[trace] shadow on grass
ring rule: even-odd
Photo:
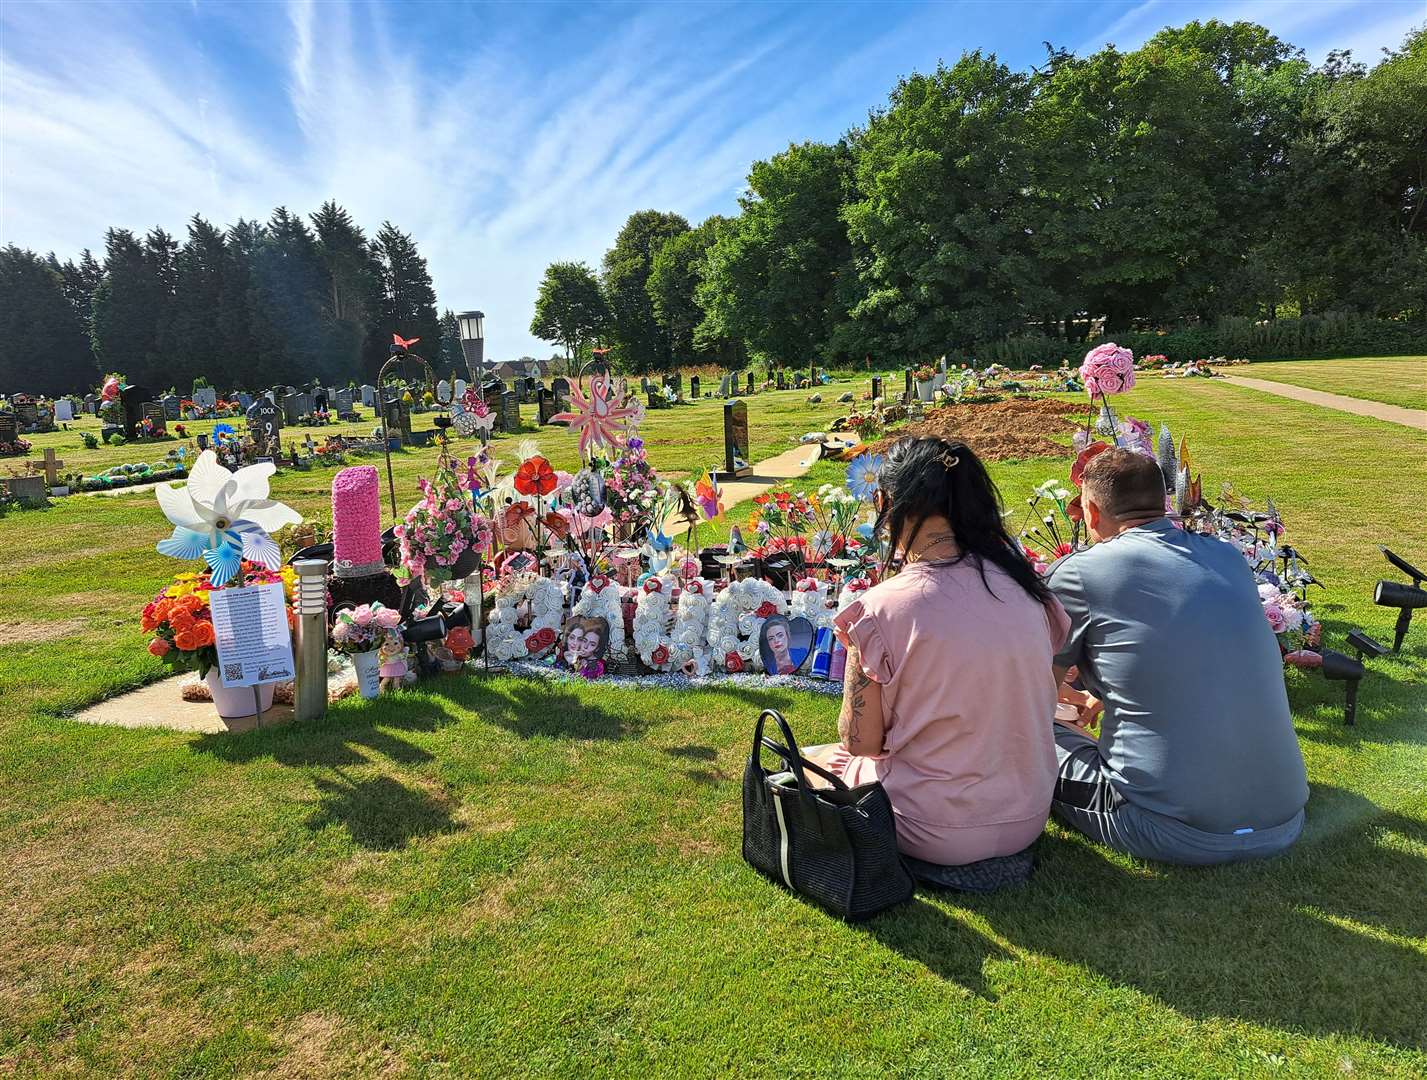
[[[495,724],[521,738],[541,737],[591,739],[619,739],[637,737],[643,733],[645,725],[641,717],[630,713],[620,714],[586,701],[574,690],[556,681],[510,677],[502,680],[500,689],[479,679],[456,679],[426,682],[422,688],[430,695],[444,699],[476,714],[484,721]]]
[[[444,800],[407,786],[387,775],[354,782],[340,776],[334,780],[319,778],[314,781],[321,801],[305,824],[314,832],[334,823],[345,827],[357,845],[372,850],[385,851],[398,850],[413,838],[456,831],[460,826],[452,818],[450,805]]]
[[[1427,933],[1427,906],[1421,901],[1427,863],[1419,853],[1427,840],[1424,824],[1382,810],[1351,792],[1331,787],[1314,787],[1304,839],[1290,852],[1276,860],[1206,869],[1131,866],[1073,835],[1049,833],[1037,843],[1041,867],[1028,888],[987,896],[941,895],[949,902],[978,913],[1012,944],[1091,971],[1116,984],[1132,987],[1189,1017],[1237,1019],[1316,1034],[1365,1036],[1406,1048],[1427,1049],[1420,990],[1427,985],[1427,962],[1419,943]],[[997,950],[987,942],[979,951],[965,942],[967,928],[953,916],[921,899],[868,925],[879,940],[941,975],[975,990],[983,961]]]

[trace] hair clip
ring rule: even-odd
[[[960,457],[948,451],[941,454],[939,458],[941,464],[948,470],[955,468],[959,463]]]

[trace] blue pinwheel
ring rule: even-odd
[[[212,585],[221,587],[238,575],[244,558],[275,570],[281,565],[281,551],[268,533],[303,520],[295,510],[268,498],[268,479],[276,469],[270,462],[246,467],[234,473],[221,466],[210,449],[199,455],[184,488],[161,485],[154,492],[167,518],[175,526],[173,535],[156,546],[160,553],[179,559],[203,559],[210,569]]]

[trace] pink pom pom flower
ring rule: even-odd
[[[1087,352],[1080,370],[1087,394],[1092,397],[1119,393],[1133,388],[1135,383],[1132,351],[1108,341]]]

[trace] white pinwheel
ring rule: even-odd
[[[269,534],[288,524],[300,524],[302,516],[286,505],[269,498],[268,478],[276,471],[272,463],[253,464],[232,472],[218,463],[215,453],[208,449],[197,458],[184,487],[161,485],[154,490],[164,514],[175,527],[172,537],[157,544],[158,552],[179,559],[202,558],[210,568],[213,586],[223,586],[238,573],[244,558],[276,570],[281,564],[280,550]]]

